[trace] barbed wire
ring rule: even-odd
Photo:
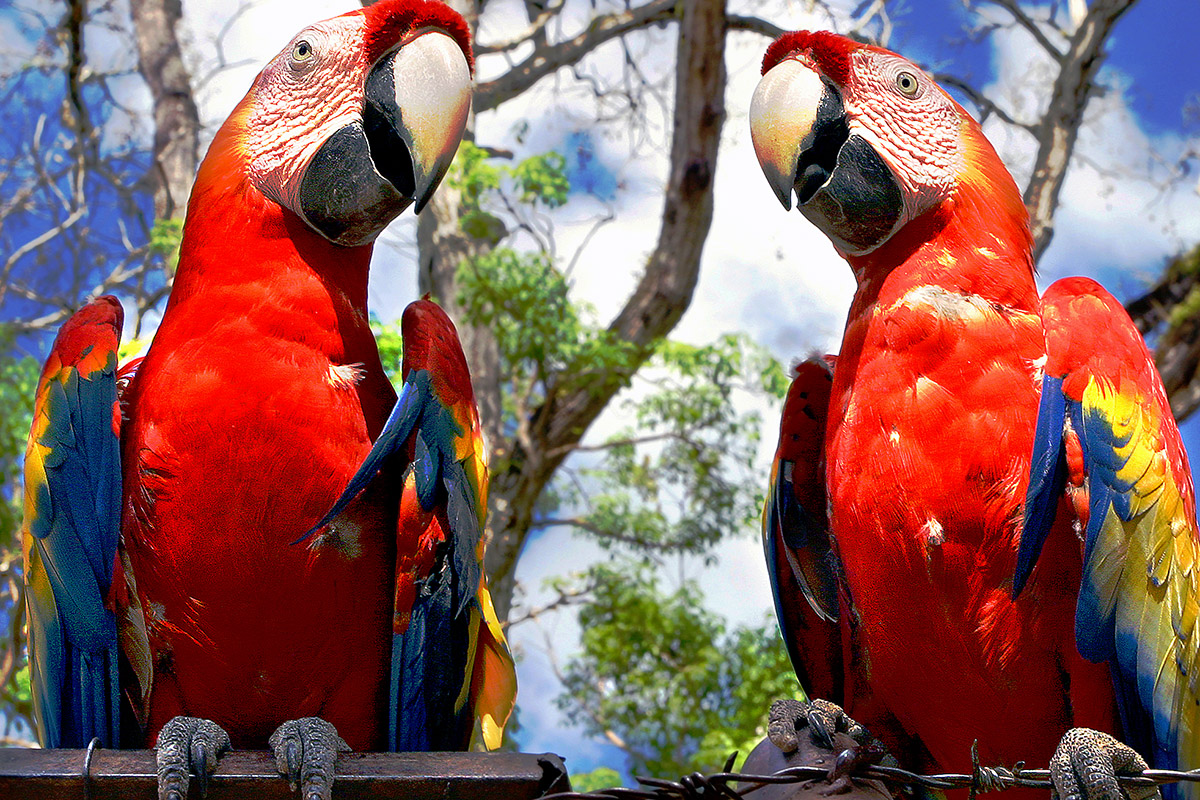
[[[635,780],[645,788],[637,789],[620,787],[589,792],[565,792],[548,795],[542,800],[711,800],[718,797],[738,800],[765,786],[829,780],[831,770],[820,766],[793,766],[768,775],[731,772],[737,753],[728,758],[723,771],[711,774],[694,773],[673,781],[635,776]],[[891,787],[904,788],[922,787],[936,790],[969,789],[972,800],[980,793],[1018,788],[1053,788],[1050,769],[1026,769],[1022,761],[1011,767],[987,767],[979,764],[976,747],[972,746],[973,774],[950,773],[922,775],[899,768],[879,765],[867,765],[847,773],[850,778],[881,781]],[[1189,771],[1148,769],[1138,774],[1122,774],[1115,777],[1122,787],[1139,788],[1182,782],[1200,783],[1200,769]]]

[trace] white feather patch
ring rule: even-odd
[[[351,389],[364,377],[365,371],[361,363],[341,365],[331,364],[326,377],[329,384],[337,389]]]

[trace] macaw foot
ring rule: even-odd
[[[176,716],[165,724],[157,737],[156,752],[158,800],[183,800],[187,796],[191,773],[195,774],[199,780],[202,798],[206,792],[208,780],[216,768],[219,756],[231,747],[230,737],[220,726],[209,720],[191,717]]]
[[[1086,728],[1073,728],[1065,734],[1050,762],[1053,800],[1147,800],[1152,797],[1161,800],[1161,793],[1157,786],[1120,786],[1117,780],[1118,775],[1138,774],[1148,768],[1147,762],[1135,750],[1105,733]]]
[[[807,728],[814,743],[826,749],[833,749],[833,733],[845,733],[861,746],[872,742],[873,738],[865,728],[846,715],[842,708],[831,702],[819,699],[807,702],[785,699],[773,702],[769,713],[768,737],[784,753],[795,752],[799,745],[798,732]]]
[[[888,757],[887,749],[863,727],[848,716],[840,706],[825,700],[818,699],[810,702],[801,702],[793,700],[777,700],[769,711],[768,737],[785,755],[795,752],[800,746],[799,732],[806,728],[813,743],[822,748],[836,751],[834,736],[839,733],[847,735],[855,745],[840,751],[828,773],[829,788],[819,792],[823,795],[840,794],[851,790],[850,775],[866,764],[878,764]]]
[[[351,750],[332,724],[318,717],[307,717],[283,723],[270,737],[269,743],[276,757],[277,770],[288,779],[290,787],[294,792],[300,785],[302,800],[330,800],[335,773],[335,762],[337,753]]]

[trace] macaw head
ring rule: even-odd
[[[843,256],[870,254],[906,226],[970,186],[985,187],[1009,214],[1025,216],[1016,186],[975,120],[921,69],[895,53],[826,32],[794,32],[780,37],[765,53],[762,78],[753,97],[750,113],[752,138],[761,167],[783,207],[790,210],[793,191],[801,212],[828,236]]]
[[[246,96],[218,134],[197,180],[199,186],[232,170],[267,198],[300,217],[307,225],[334,244],[353,246],[369,243],[411,203],[420,211],[446,172],[461,139],[470,109],[472,60],[468,28],[460,15],[435,0],[384,0],[375,5],[305,27],[263,68]]]

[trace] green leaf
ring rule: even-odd
[[[570,783],[574,792],[583,793],[596,792],[622,786],[620,775],[614,770],[608,767],[598,767],[590,772],[570,775]]]
[[[149,235],[149,248],[150,252],[163,258],[169,273],[173,274],[178,262],[179,248],[182,240],[183,220],[176,218],[156,219]]]
[[[801,697],[785,650],[772,621],[757,627],[728,627],[723,619],[703,607],[699,586],[687,581],[674,590],[664,589],[656,572],[645,564],[622,561],[591,567],[581,579],[594,586],[594,601],[580,608],[581,652],[569,661],[564,672],[564,690],[555,700],[571,721],[591,733],[623,742],[634,773],[667,776],[720,769],[730,753],[737,749],[743,758],[764,734],[768,708],[773,700],[785,697]]]

